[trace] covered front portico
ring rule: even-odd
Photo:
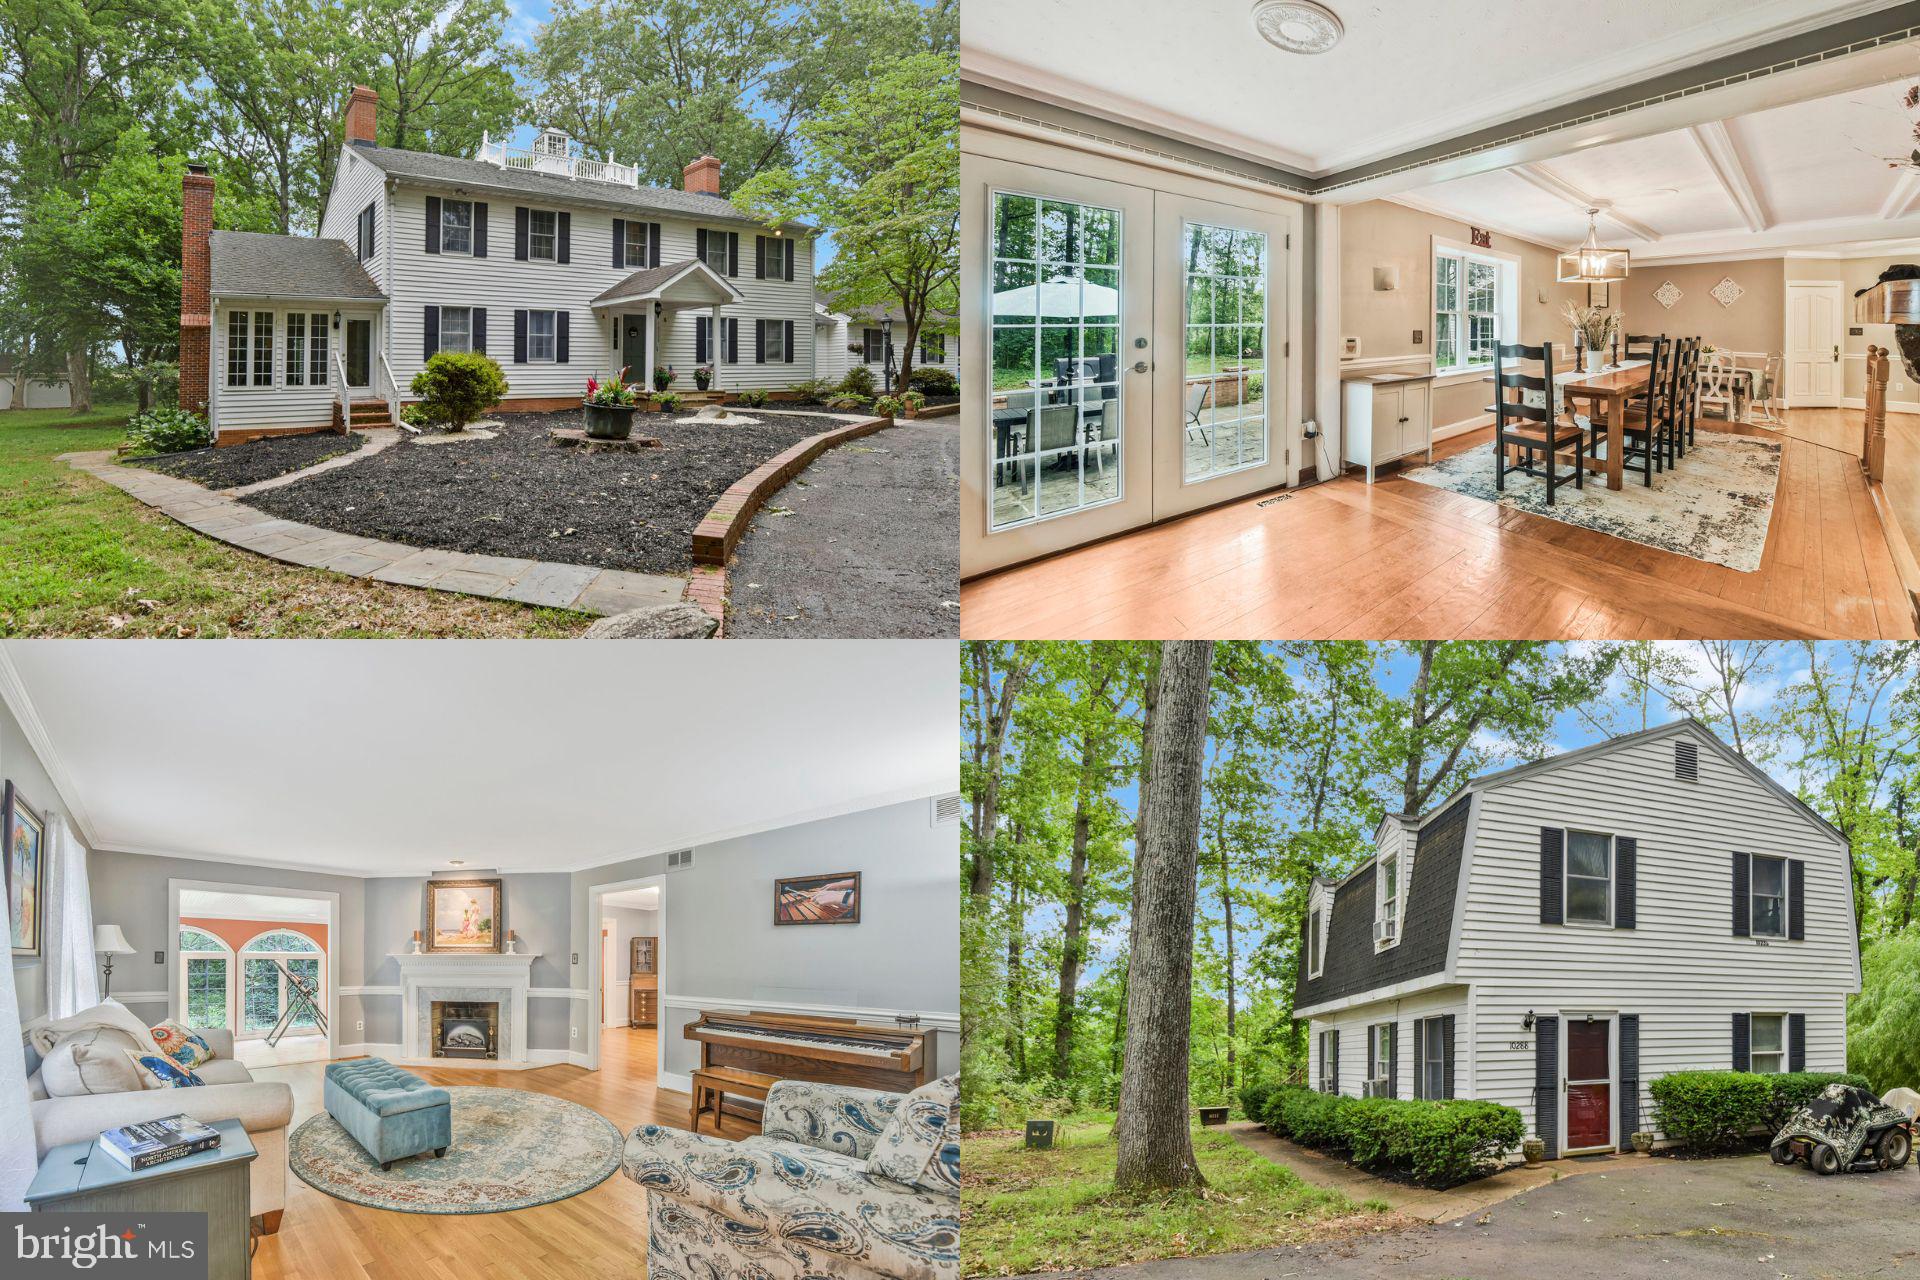
[[[632,379],[650,388],[660,346],[658,327],[664,318],[679,312],[710,313],[708,360],[712,373],[709,390],[721,392],[721,344],[724,331],[723,306],[744,302],[744,296],[731,282],[695,258],[635,272],[602,293],[590,303],[596,318],[609,326],[615,368],[628,366]],[[630,372],[637,364],[638,374]]]

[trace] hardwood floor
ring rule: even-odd
[[[254,1280],[582,1280],[586,1277],[637,1277],[645,1275],[645,1193],[618,1171],[599,1187],[558,1203],[505,1213],[473,1215],[420,1215],[365,1208],[319,1193],[289,1173],[287,1206],[279,1233],[261,1240],[254,1263]],[[655,1031],[610,1029],[603,1032],[601,1071],[559,1065],[524,1071],[416,1070],[426,1080],[439,1085],[487,1085],[545,1093],[590,1107],[626,1132],[646,1122],[686,1127],[689,1101],[685,1094],[655,1087]],[[295,1125],[322,1110],[323,1063],[259,1070],[256,1077],[289,1083],[295,1092]],[[754,1125],[729,1116],[722,1135],[741,1138],[755,1131]]]
[[[962,589],[962,635],[971,638],[1687,638],[1914,637],[1896,570],[1854,454],[1862,417],[1859,410],[1806,410],[1793,413],[1786,431],[1702,421],[1700,429],[1734,431],[1782,441],[1785,454],[1762,568],[1744,573],[1385,474],[1372,488],[1355,475],[1277,496],[1264,495],[967,583]],[[1458,452],[1490,439],[1490,427],[1444,441],[1435,456]]]

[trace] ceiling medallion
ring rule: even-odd
[[[1680,301],[1683,295],[1681,290],[1670,281],[1665,281],[1653,296],[1665,309],[1670,309]]]
[[[1285,51],[1304,54],[1318,54],[1328,52],[1340,41],[1344,29],[1338,17],[1325,6],[1313,0],[1256,0],[1252,13],[1253,22],[1260,35],[1271,44]]]
[[[1711,290],[1711,294],[1724,307],[1730,307],[1746,292],[1730,277],[1726,277]]]

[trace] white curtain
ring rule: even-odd
[[[30,1110],[22,1042],[22,1030],[13,964],[0,968],[0,1211],[17,1212],[25,1210],[24,1196],[36,1171],[36,1145]],[[7,905],[0,903],[0,920],[6,920]]]
[[[93,925],[85,850],[61,815],[53,813],[47,821],[49,908],[46,914],[46,970],[49,1020],[59,1020],[100,1003],[99,982],[93,943]]]

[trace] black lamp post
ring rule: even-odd
[[[893,323],[891,317],[884,317],[881,323],[884,353],[884,393],[891,396],[893,389],[892,385],[896,367],[894,349],[891,339]]]

